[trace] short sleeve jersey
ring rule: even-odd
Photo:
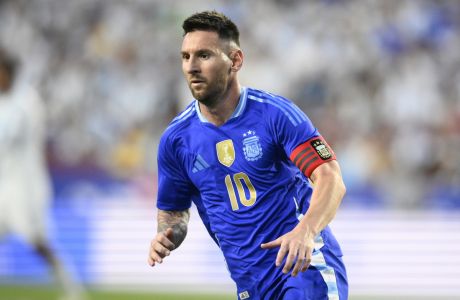
[[[265,250],[260,248],[260,244],[273,240],[293,229],[298,222],[298,217],[307,210],[312,190],[308,180],[288,158],[297,146],[320,134],[306,115],[288,99],[259,90],[243,87],[238,105],[230,119],[224,124],[218,127],[208,122],[201,114],[196,100],[171,122],[160,140],[158,156],[159,182],[157,205],[161,210],[186,210],[194,202],[205,226],[222,251],[232,277],[237,284],[239,290],[243,290],[258,281],[268,280],[280,272],[279,268],[275,270],[274,265],[277,249]]]

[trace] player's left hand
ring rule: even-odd
[[[261,244],[261,249],[272,249],[278,247],[280,248],[277,255],[275,266],[279,267],[282,263],[286,255],[285,264],[282,271],[286,274],[290,271],[295,261],[295,264],[291,274],[295,277],[300,271],[305,272],[311,263],[312,253],[314,249],[314,235],[305,232],[296,227],[291,231],[270,242]]]

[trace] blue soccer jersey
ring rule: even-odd
[[[291,277],[274,266],[278,249],[265,250],[260,248],[260,244],[271,241],[292,230],[308,208],[312,189],[306,177],[291,160],[293,152],[298,146],[319,136],[318,131],[304,113],[289,100],[263,91],[243,87],[238,105],[230,119],[224,124],[218,127],[208,122],[201,114],[196,100],[171,122],[161,138],[158,155],[159,184],[157,205],[160,210],[186,210],[194,202],[207,229],[222,251],[232,277],[236,283],[240,299],[276,299],[281,292],[289,295],[285,288],[296,283],[286,283]],[[312,267],[316,264],[316,269],[323,280],[330,299],[338,295],[334,270],[334,261],[329,261],[327,252],[334,256],[341,257],[341,251],[330,230],[326,227],[317,238]],[[321,146],[316,148],[321,155]]]

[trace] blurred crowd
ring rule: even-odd
[[[460,207],[460,1],[394,0],[334,0],[312,1],[288,0],[216,1],[142,0],[124,1],[84,0],[0,0],[0,45],[18,56],[21,62],[22,80],[35,84],[45,102],[48,114],[48,157],[52,171],[96,170],[114,178],[128,179],[143,176],[153,185],[156,166],[156,149],[159,137],[171,118],[192,100],[181,73],[179,52],[182,36],[181,21],[190,14],[204,9],[215,9],[229,15],[240,27],[242,48],[245,53],[245,64],[240,74],[244,85],[264,89],[290,98],[305,111],[333,147],[338,156],[348,188],[350,203],[405,208],[435,207]]]

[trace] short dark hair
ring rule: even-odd
[[[234,41],[239,47],[239,31],[237,26],[225,15],[214,10],[215,11],[205,11],[194,14],[184,20],[182,27],[184,31],[184,35],[197,30],[212,31],[218,34],[219,38],[227,40]]]

